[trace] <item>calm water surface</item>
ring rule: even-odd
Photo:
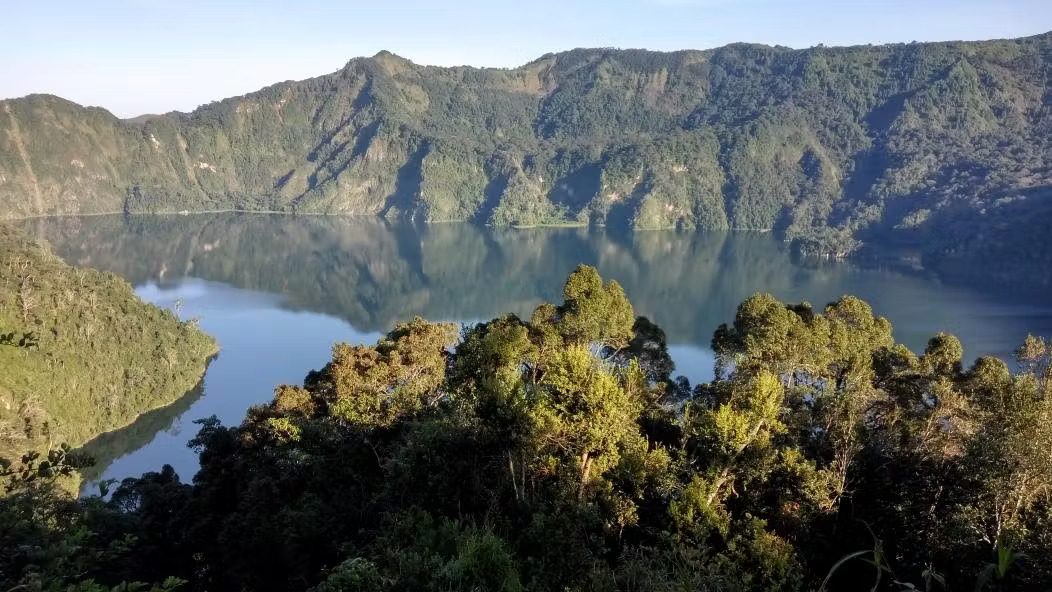
[[[639,314],[649,316],[666,330],[678,372],[695,382],[712,377],[712,357],[709,344],[714,328],[730,320],[739,301],[761,290],[787,301],[809,301],[818,307],[846,293],[861,296],[895,324],[897,340],[919,352],[932,334],[945,330],[961,336],[968,358],[991,354],[1006,357],[1028,332],[1052,336],[1052,303],[1046,294],[999,290],[998,286],[951,284],[919,275],[839,264],[811,267],[796,264],[784,245],[765,234],[649,232],[631,234],[595,229],[490,229],[460,223],[420,227],[371,219],[221,214],[189,216],[57,218],[24,222],[27,231],[50,242],[55,252],[71,263],[112,271],[132,282],[143,299],[200,319],[201,326],[218,339],[222,352],[210,366],[201,384],[174,405],[145,415],[129,428],[100,437],[86,447],[99,460],[84,489],[93,493],[99,479],[120,479],[171,464],[187,481],[197,470],[197,457],[185,444],[196,434],[195,419],[216,415],[227,425],[239,423],[247,406],[268,401],[276,384],[301,382],[307,372],[326,363],[333,342],[372,343],[395,323],[419,315],[434,320],[473,322],[511,311],[526,316],[542,300],[559,301],[562,283],[577,263],[588,263],[622,284]]]

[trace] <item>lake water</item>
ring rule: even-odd
[[[785,245],[766,234],[658,232],[627,233],[585,228],[494,229],[465,224],[414,226],[369,218],[301,217],[254,214],[217,214],[188,216],[96,217],[41,219],[22,223],[32,235],[47,240],[66,261],[117,273],[132,283],[142,298],[199,319],[202,327],[217,338],[222,350],[199,386],[172,406],[149,413],[128,428],[98,438],[86,447],[98,463],[87,476],[85,490],[94,493],[97,480],[133,476],[171,464],[187,481],[197,469],[197,457],[185,444],[196,432],[195,419],[216,415],[227,425],[239,423],[247,406],[268,401],[276,384],[301,382],[308,371],[326,364],[333,342],[372,343],[395,323],[420,315],[429,319],[470,323],[511,311],[527,316],[541,300],[559,301],[563,281],[578,263],[588,263],[622,284],[637,310],[665,328],[678,373],[695,382],[712,377],[711,335],[718,324],[732,320],[737,303],[757,291],[768,291],[784,301],[809,301],[817,307],[848,293],[864,298],[895,325],[897,340],[920,352],[931,335],[945,330],[961,336],[968,359],[989,354],[1007,357],[1028,333],[1052,335],[1052,303],[1047,294],[1001,289],[997,285],[952,284],[933,277],[843,264],[808,266],[795,262]]]

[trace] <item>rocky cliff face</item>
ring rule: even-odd
[[[578,50],[545,56],[515,70],[422,67],[389,53],[353,60],[338,72],[310,80],[283,83],[183,113],[121,121],[102,109],[82,107],[52,96],[34,96],[0,102],[0,217],[89,213],[236,209],[395,216],[431,221],[472,220],[495,224],[592,223],[660,227],[772,229],[822,254],[847,253],[862,241],[910,243],[942,256],[1010,248],[1022,239],[1048,250],[1041,228],[1052,219],[1052,95],[1047,81],[1052,70],[1052,34],[1016,40],[796,50],[737,44],[714,50],[662,53],[631,50]]]

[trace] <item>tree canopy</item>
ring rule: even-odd
[[[209,358],[217,352],[217,344],[191,321],[180,320],[175,314],[138,300],[130,284],[114,275],[68,265],[44,247],[14,229],[0,223],[0,458],[15,460],[29,450],[46,453],[48,445],[63,442],[77,447],[102,433],[128,425],[141,414],[176,401],[200,381]]]
[[[192,590],[434,591],[853,590],[1045,590],[1052,581],[1052,348],[1041,338],[1029,338],[1019,349],[1016,371],[999,359],[982,358],[966,368],[961,343],[951,335],[937,334],[919,356],[894,341],[891,324],[859,299],[846,296],[820,309],[759,294],[741,303],[733,321],[715,330],[716,379],[693,387],[674,379],[663,331],[645,318],[635,318],[621,287],[582,265],[568,278],[561,303],[541,304],[528,321],[511,314],[460,329],[419,319],[397,326],[373,346],[336,345],[330,362],[299,385],[279,385],[271,402],[251,409],[238,427],[205,420],[191,445],[200,453],[201,470],[188,485],[168,467],[115,485],[108,498],[66,499],[47,486],[51,478],[75,463],[60,451],[44,461],[35,456],[6,471],[8,495],[0,500],[0,589],[123,590],[131,586]]]

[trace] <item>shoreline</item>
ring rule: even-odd
[[[113,216],[120,215],[126,217],[161,216],[194,216],[216,214],[247,214],[347,218],[373,218],[386,222],[397,221],[430,225],[461,224],[470,224],[488,228],[525,230],[543,228],[607,228],[609,225],[577,221],[548,222],[528,224],[502,224],[480,223],[467,218],[457,219],[418,220],[413,218],[388,218],[378,213],[348,213],[302,212],[283,210],[250,210],[231,208],[220,209],[185,211],[136,212],[110,211],[86,213],[70,213],[36,214],[20,216],[12,216],[0,218],[0,223],[44,219]],[[655,227],[626,227],[633,232],[675,231],[690,232],[748,232],[769,233],[774,230],[770,228],[730,227],[722,229],[680,228],[674,225]]]
[[[75,450],[79,450],[101,436],[113,433],[129,427],[143,416],[151,412],[167,407],[171,405],[192,391],[195,386],[205,377],[209,366],[220,354],[220,349],[216,346],[213,352],[206,356],[203,367],[196,380],[193,385],[189,388],[179,390],[179,395],[170,401],[158,403],[147,408],[139,412],[126,423],[108,429],[94,434],[86,440],[75,445],[71,442],[67,442]]]
[[[217,343],[204,359],[202,369],[197,375],[196,381],[187,388],[183,389],[176,389],[177,395],[172,399],[166,398],[139,411],[126,422],[121,424],[93,434],[82,442],[75,443],[71,441],[66,442],[74,452],[82,452],[88,445],[105,436],[117,433],[132,426],[143,417],[154,412],[171,406],[192,393],[197,386],[203,381],[210,365],[221,353]],[[72,489],[77,498],[81,497],[84,480],[82,472],[77,470],[71,480]],[[111,464],[116,459],[109,459]],[[106,467],[102,467],[103,471],[100,471],[100,476]],[[93,456],[92,461],[98,461]],[[93,463],[92,467],[98,467]]]

